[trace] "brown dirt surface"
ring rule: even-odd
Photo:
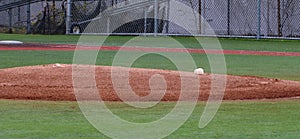
[[[56,101],[75,101],[76,99],[73,89],[72,76],[72,65],[63,65],[59,66],[55,65],[32,66],[16,68],[4,69],[0,70],[0,98],[5,99],[47,100]],[[109,101],[121,101],[115,90],[118,90],[126,97],[121,100],[142,101],[147,101],[160,100],[160,96],[162,96],[162,101],[177,101],[181,92],[181,82],[180,73],[176,71],[131,68],[129,74],[129,83],[131,88],[138,97],[138,100],[130,95],[130,89],[122,81],[125,77],[124,72],[128,69],[119,67],[113,67],[121,72],[117,72],[114,77],[114,84],[113,84],[111,71],[112,67],[98,66],[95,69],[96,85],[100,93],[102,100]],[[223,100],[239,100],[262,99],[291,98],[300,96],[300,82],[274,79],[245,76],[247,77],[227,75],[227,82],[226,89]],[[200,92],[198,100],[207,100],[211,89],[211,85],[212,75],[210,74],[199,75],[199,76],[192,73],[185,73],[184,78],[188,81],[198,76],[199,78],[200,88],[197,88]],[[162,85],[162,80],[152,80],[153,77],[157,77],[158,74],[164,77],[166,85]],[[153,93],[150,94],[151,88],[148,82],[153,81],[149,83],[155,87]],[[186,100],[190,99],[187,94]],[[160,92],[166,93],[163,96]],[[189,82],[185,85],[189,86]]]

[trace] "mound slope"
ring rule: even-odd
[[[0,98],[5,99],[22,99],[37,100],[66,101],[75,101],[76,99],[73,89],[72,76],[72,65],[44,65],[42,66],[36,66],[13,68],[0,70]],[[300,82],[274,79],[245,76],[234,76],[228,75],[226,89],[224,96],[224,100],[236,100],[259,99],[264,99],[287,98],[300,96]],[[133,91],[140,97],[139,101],[150,101],[158,99],[161,94],[155,94],[149,97],[143,97],[150,94],[151,88],[148,81],[153,77],[159,75],[165,78],[166,86],[158,86],[163,82],[149,82],[158,87],[156,92],[166,91],[162,98],[163,101],[174,101],[178,100],[181,89],[180,73],[176,71],[130,68],[129,83]],[[128,94],[127,100],[137,101],[129,95],[130,89],[126,87],[122,82],[116,82],[113,85],[111,74],[111,67],[97,66],[95,71],[96,75],[95,78],[97,83],[97,87],[100,93],[101,98],[106,101],[121,101],[121,100],[116,93],[114,86],[118,88],[125,97]],[[200,89],[199,87],[200,92],[198,100],[207,100],[211,89],[212,74],[199,75]],[[124,72],[118,72],[115,77],[116,81],[120,80],[124,78]],[[198,76],[191,73],[187,73],[185,78],[192,78]],[[116,67],[121,71],[125,69],[125,68]]]

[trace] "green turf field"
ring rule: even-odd
[[[282,100],[278,101],[270,100],[266,101],[227,101],[222,103],[221,107],[213,121],[205,129],[199,129],[198,126],[199,119],[204,107],[204,103],[200,102],[187,122],[174,133],[166,138],[255,138],[300,138],[300,100]],[[0,138],[107,138],[89,124],[80,111],[76,102],[54,102],[32,101],[0,100]],[[300,81],[300,57],[253,56],[247,55],[225,55],[228,74],[239,75],[248,75],[275,78],[294,80]],[[0,51],[0,69],[4,68],[46,64],[57,63],[62,63],[71,64],[73,59],[73,52],[67,51]],[[295,52],[300,52],[300,41],[290,40],[261,40],[261,41],[241,39],[220,39],[223,49],[246,50],[284,51]],[[164,102],[151,109],[141,110],[134,109],[122,103],[108,103],[109,108],[116,114],[126,120],[138,122],[150,122],[163,116],[174,107],[174,103],[168,102]],[[29,35],[14,35],[0,34],[0,39],[4,40],[16,38],[21,41],[35,43],[66,43],[75,44],[79,37],[77,36],[51,36]],[[167,69],[176,70],[175,66],[166,58],[153,54],[143,56],[134,63],[134,67]],[[97,61],[97,65],[111,65],[115,54],[115,51],[102,51],[99,55]],[[209,73],[209,66],[206,55],[200,54],[192,54],[197,66],[204,67]],[[120,45],[131,37],[121,37],[113,36],[107,41],[107,45]],[[194,48],[194,43],[192,38],[178,37],[179,41],[187,45],[186,47]],[[164,47],[171,47],[164,43]],[[159,40],[164,38],[154,38]],[[188,72],[192,69],[186,69]],[[206,40],[211,38],[203,38]]]
[[[300,102],[290,100],[282,101],[275,102],[269,101],[227,102],[223,102],[217,114],[212,122],[205,129],[199,129],[198,126],[199,119],[204,107],[204,103],[199,103],[188,121],[179,129],[167,138],[227,138],[267,138],[271,139],[276,138],[300,138],[299,106]],[[107,138],[91,126],[80,111],[76,102],[51,102],[29,101],[22,101],[0,100],[1,107],[0,108],[1,115],[0,116],[0,137],[5,139],[14,138],[59,138],[63,139],[68,138]],[[165,102],[151,109],[143,110],[136,110],[124,104],[118,103],[109,103],[110,110],[124,119],[134,122],[147,122],[155,120],[165,115],[168,111],[172,109],[174,104]]]
[[[247,39],[225,38],[220,38],[219,40],[224,50],[246,50],[269,51],[292,52],[300,52],[300,48],[299,46],[300,40],[263,40]],[[77,44],[78,40],[79,40],[80,36],[76,35],[34,35],[12,34],[0,34],[0,40],[17,40],[22,41],[28,43],[43,43],[50,44],[48,43],[59,44]],[[105,41],[105,45],[112,46],[117,46],[122,45],[129,40],[136,37],[126,36],[111,36]],[[165,37],[160,37],[156,38],[152,37],[138,37],[137,42],[139,41],[143,42],[148,40],[156,40],[151,42],[154,47],[175,47],[168,44],[169,43],[164,43]],[[185,48],[197,48],[201,47],[195,40],[193,37],[173,37],[178,41],[184,44]],[[211,40],[216,40],[211,38],[200,38],[201,42],[205,45],[213,49],[214,45],[211,44]],[[106,37],[96,36],[90,36],[92,40],[98,39],[102,40]]]

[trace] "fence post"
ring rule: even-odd
[[[281,17],[281,1],[279,0],[277,0],[277,17],[278,31],[278,37],[282,37],[282,29],[281,26],[282,28]]]
[[[166,17],[166,33],[169,34],[169,30],[170,20],[170,3],[171,5],[170,0],[168,0],[167,3]]]
[[[230,0],[228,0],[227,3],[227,35],[230,35],[230,14],[231,10],[230,12],[231,8],[230,10],[231,6],[230,8],[231,4]]]
[[[11,7],[8,11],[9,17],[9,33],[12,33],[12,11]]]
[[[257,22],[257,37],[256,37],[258,41],[261,37],[260,35],[261,33],[261,0],[257,0],[257,14],[258,12],[257,17],[258,17]]]
[[[144,35],[146,35],[147,31],[147,8],[144,8]]]
[[[72,7],[72,0],[67,0],[67,5],[66,20],[66,34],[70,34],[71,32],[71,21],[72,15],[71,11]]]
[[[31,2],[32,1],[28,0],[27,11],[27,30],[26,34],[30,34],[31,32],[31,6],[30,8],[31,4]]]
[[[109,35],[110,32],[110,28],[111,20],[110,18],[112,17],[108,16],[106,27],[107,27],[106,30],[106,31]]]
[[[198,10],[199,18],[198,16],[199,20],[198,18],[199,22],[198,20],[199,23],[198,27],[199,25],[199,34],[202,34],[202,0],[198,0]]]
[[[47,29],[48,33],[46,34],[51,34],[51,23],[50,10],[50,6],[48,2],[47,3],[47,14],[46,12],[47,16],[47,21],[48,25],[47,23]]]
[[[154,36],[157,36],[158,30],[158,0],[154,0]]]

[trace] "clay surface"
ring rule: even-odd
[[[224,77],[224,75],[215,75],[214,79],[212,74],[197,75],[185,72],[181,73],[177,71],[160,70],[150,69],[127,68],[115,67],[112,71],[112,67],[98,66],[95,69],[95,79],[97,89],[102,100],[109,101],[152,101],[156,100],[169,101],[177,101],[181,93],[185,93],[181,100],[191,100],[195,99],[202,100],[207,100],[212,89],[211,82],[213,79],[217,82],[219,77]],[[74,92],[74,86],[72,78],[72,65],[53,64],[51,65],[47,65],[23,67],[4,69],[0,69],[0,98],[5,99],[19,99],[40,100],[63,101],[77,101]],[[235,76],[227,75],[226,84],[226,88],[223,100],[239,100],[262,99],[291,98],[300,96],[300,82],[265,78],[245,76]],[[77,86],[76,89],[89,89],[89,86]],[[199,88],[195,88],[195,79],[199,84]],[[82,84],[89,83],[89,81],[82,80]],[[117,93],[117,92],[123,94],[121,99]],[[95,96],[89,97],[89,93],[86,93],[87,99]],[[129,71],[128,78],[126,76],[126,71]],[[182,92],[182,88],[189,91]],[[218,86],[214,86],[215,89],[221,88]],[[84,73],[79,77],[84,78]],[[196,97],[194,92],[199,92]]]

